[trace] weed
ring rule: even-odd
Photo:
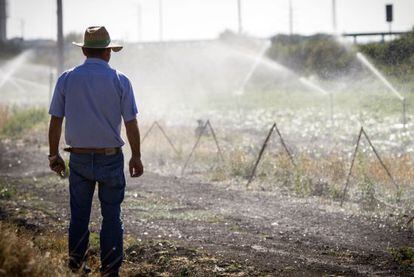
[[[7,106],[1,105],[0,106],[0,130],[1,130],[8,120],[9,116],[9,110]]]
[[[16,193],[15,189],[4,183],[0,183],[0,200],[9,200],[14,197]]]
[[[45,243],[52,244],[53,240],[58,242],[59,238],[53,235],[49,235],[47,239],[43,239],[44,235],[40,238],[38,237],[33,243],[32,239],[32,235],[23,230],[20,229],[16,226],[0,222],[0,263],[1,273],[7,276],[59,276],[68,275],[65,265],[64,258],[58,247],[52,248],[44,245]],[[39,247],[39,243],[43,247]]]
[[[22,134],[26,131],[29,130],[38,124],[47,121],[47,114],[46,110],[38,108],[31,108],[33,109],[21,110],[17,110],[9,117],[0,130],[0,134],[7,137],[17,137]]]
[[[399,248],[393,248],[389,249],[389,252],[392,256],[395,262],[403,266],[414,266],[414,248],[410,247],[403,247]]]
[[[375,197],[375,193],[374,184],[370,178],[366,175],[364,175],[362,181],[359,182],[358,185],[360,192],[360,201],[364,204],[371,206],[375,205],[376,201]]]
[[[228,159],[229,175],[233,177],[248,177],[251,172],[251,165],[248,159],[246,154],[241,150],[243,149],[237,149],[233,151],[229,155]]]

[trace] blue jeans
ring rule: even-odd
[[[122,152],[114,155],[94,154],[79,154],[71,153],[69,165],[70,169],[69,183],[70,185],[70,199],[71,217],[69,229],[69,256],[72,263],[79,265],[84,261],[86,252],[89,244],[89,230],[88,228],[94,191],[96,182],[98,182],[98,194],[101,206],[102,222],[100,234],[100,244],[101,272],[117,274],[122,263],[123,257],[123,227],[121,219],[121,204],[124,198],[126,182],[123,170],[124,160]]]

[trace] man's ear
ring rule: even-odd
[[[110,57],[111,57],[111,53],[112,49],[110,48],[106,48],[104,52],[103,53],[105,60],[109,61]]]

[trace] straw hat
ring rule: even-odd
[[[104,26],[91,26],[86,29],[84,35],[84,43],[71,42],[75,45],[80,47],[89,48],[96,48],[100,49],[105,48],[110,48],[113,50],[112,51],[116,52],[120,51],[123,47],[124,46],[112,43],[108,32]]]

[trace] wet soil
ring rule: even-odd
[[[126,233],[139,241],[149,243],[144,246],[126,249],[128,264],[160,259],[160,250],[164,257],[183,257],[200,263],[200,257],[208,257],[213,263],[178,274],[204,276],[255,276],[259,275],[298,276],[414,276],[414,265],[397,263],[390,250],[413,246],[414,232],[412,226],[406,226],[397,221],[392,214],[386,217],[378,217],[373,213],[354,213],[348,209],[339,207],[339,203],[319,197],[301,198],[291,197],[273,192],[247,190],[242,183],[239,187],[226,187],[219,184],[196,181],[192,178],[181,178],[146,172],[141,178],[135,179],[128,178],[127,190],[123,207],[123,217]],[[45,130],[38,131],[22,140],[3,140],[1,147],[0,171],[2,182],[17,192],[14,200],[2,198],[0,214],[2,219],[13,213],[27,224],[44,228],[52,228],[59,232],[65,233],[69,217],[68,192],[67,180],[60,179],[48,171],[46,139],[40,136]],[[95,197],[91,227],[92,231],[98,231],[100,222],[99,203]],[[147,274],[157,276],[157,272],[149,270]],[[162,271],[168,273],[168,266]]]

